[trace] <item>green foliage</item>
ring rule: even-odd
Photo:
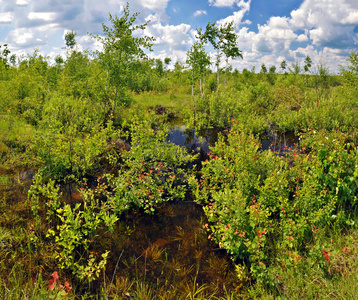
[[[207,25],[204,33],[203,34],[200,28],[197,32],[198,37],[201,41],[206,43],[209,42],[217,52],[216,57],[217,79],[217,85],[219,85],[219,68],[221,60],[222,55],[224,54],[226,58],[226,63],[230,59],[242,58],[242,51],[238,49],[237,42],[238,36],[235,32],[233,21],[225,24],[218,27],[213,23],[209,22]]]
[[[87,55],[76,51],[72,51],[64,64],[64,68],[57,78],[58,90],[63,95],[68,96],[72,96],[76,98],[84,97],[86,96],[91,98],[94,100],[99,98],[100,92],[98,96],[95,94],[99,91],[98,85],[93,78],[98,70],[93,70],[96,66],[95,61],[91,63]],[[101,83],[100,82],[97,77],[97,82]]]
[[[356,169],[356,147],[352,144],[346,143],[347,136],[340,134],[331,134],[313,131],[302,137],[301,151],[310,151],[307,156],[295,151],[287,157],[279,157],[268,151],[259,152],[260,143],[250,135],[234,130],[229,135],[227,142],[219,141],[212,149],[211,159],[205,163],[200,181],[190,181],[197,200],[203,204],[209,223],[207,227],[213,239],[233,255],[237,262],[246,265],[254,279],[267,285],[281,284],[276,277],[285,268],[292,269],[301,268],[302,264],[318,263],[327,272],[329,259],[326,253],[326,246],[322,241],[325,231],[333,227],[337,230],[355,224],[350,218],[350,212],[356,205],[356,195],[358,187],[358,173]]]
[[[97,186],[93,189],[87,188],[86,181],[82,181],[81,196],[84,201],[72,205],[60,202],[59,188],[52,179],[46,185],[43,181],[41,172],[36,175],[28,195],[30,205],[34,215],[39,224],[44,221],[45,214],[48,228],[47,237],[52,239],[55,244],[60,268],[70,270],[81,280],[89,282],[97,278],[105,266],[109,251],[104,251],[99,259],[89,252],[98,231],[104,227],[113,232],[115,224],[123,213],[133,207],[141,208],[148,213],[153,213],[157,205],[164,201],[175,199],[183,199],[186,193],[187,175],[186,164],[192,161],[184,149],[166,142],[166,131],[158,129],[152,130],[151,125],[152,117],[148,115],[146,122],[133,122],[131,130],[131,137],[133,145],[130,150],[124,152],[120,154],[114,151],[107,151],[106,158],[113,167],[117,166],[120,161],[121,165],[117,175],[107,174],[97,178]],[[111,131],[111,127],[109,123],[107,128],[97,132],[93,132],[83,140],[81,145],[77,147],[77,140],[73,145],[73,153],[69,152],[68,145],[65,140],[60,140],[60,144],[55,144],[51,151],[56,152],[47,160],[55,167],[72,168],[70,174],[74,174],[74,168],[82,168],[84,172],[89,170],[100,154],[97,150],[103,149],[104,140],[100,143],[100,138],[107,138]],[[48,147],[50,142],[56,143],[56,139],[44,142]],[[88,154],[90,147],[96,147],[93,153]],[[39,145],[39,149],[47,147]],[[84,153],[81,158],[81,149]]]
[[[152,130],[150,116],[146,115],[148,119],[140,122],[136,121],[131,125],[131,137],[132,145],[131,149],[121,155],[122,166],[117,175],[113,176],[108,173],[106,176],[110,190],[116,191],[114,193],[103,190],[104,195],[108,196],[108,204],[118,213],[125,211],[134,206],[142,208],[147,212],[153,213],[157,205],[162,202],[177,199],[184,199],[186,192],[186,183],[187,171],[185,167],[193,158],[186,154],[186,150],[179,147],[173,144],[166,142],[166,130],[160,129]],[[112,158],[112,164],[118,164]]]
[[[100,209],[98,201],[84,192],[84,200],[83,209],[80,211],[81,203],[77,203],[74,207],[60,202],[61,195],[59,192],[59,186],[55,187],[54,181],[50,180],[47,184],[43,183],[42,174],[38,173],[35,177],[33,184],[30,189],[28,195],[30,205],[39,226],[41,221],[39,209],[41,206],[46,215],[48,230],[46,237],[52,239],[56,249],[59,268],[71,270],[79,279],[90,283],[99,276],[101,270],[105,267],[108,251],[104,252],[100,261],[96,260],[92,254],[88,254],[90,244],[92,243],[97,229],[101,226],[106,218],[106,210]],[[112,217],[111,223],[106,223],[107,226],[112,226],[117,219]],[[76,253],[80,253],[79,257]]]
[[[164,74],[164,68],[163,61],[161,59],[157,59],[154,61],[155,65],[155,69],[157,70],[159,77],[162,77]]]
[[[144,49],[150,49],[153,38],[147,36],[141,37],[134,37],[134,31],[142,31],[146,28],[147,23],[139,25],[134,25],[139,13],[130,14],[128,2],[121,17],[109,15],[109,20],[112,24],[111,28],[103,24],[104,37],[97,35],[92,36],[103,45],[103,52],[97,51],[97,56],[107,74],[107,82],[109,86],[106,85],[104,91],[104,102],[108,109],[108,114],[113,114],[116,106],[122,102],[128,82],[140,72],[137,61],[146,57]]]
[[[204,87],[205,80],[205,76],[207,72],[207,69],[210,64],[209,54],[205,52],[203,43],[195,42],[192,46],[187,53],[187,64],[191,67],[192,83],[192,97],[194,97],[194,92],[193,90],[195,82],[199,79],[200,81],[200,92],[202,97],[204,96],[205,86]]]
[[[60,203],[61,193],[59,193],[59,186],[55,187],[55,182],[51,179],[45,184],[43,181],[42,174],[38,173],[34,178],[31,186],[28,192],[28,201],[37,223],[37,225],[40,225],[41,221],[39,213],[40,209],[46,211],[46,220],[50,223],[54,221],[54,217],[57,211],[61,205]]]
[[[282,71],[286,72],[285,71],[287,67],[287,63],[286,60],[283,60],[280,65],[280,69],[281,67]]]
[[[294,61],[291,65],[291,68],[289,67],[290,74],[294,75],[295,76],[296,76],[301,73],[301,66],[300,68],[299,64],[297,60],[295,63]]]
[[[267,72],[267,68],[265,64],[262,64],[261,67],[260,73],[265,74],[267,74],[268,70]]]
[[[49,128],[63,134],[69,127],[77,133],[82,132],[88,133],[95,127],[103,121],[104,117],[104,110],[100,103],[95,102],[89,98],[75,98],[72,96],[64,96],[58,93],[54,93],[48,99],[43,107],[42,118],[39,125],[43,128]]]
[[[357,87],[358,77],[358,52],[353,50],[352,49],[350,56],[347,60],[347,68],[341,67],[341,73],[347,82],[352,86],[353,86]]]
[[[108,139],[115,139],[119,138],[120,132],[114,129],[110,123],[105,128],[98,126],[93,127],[89,132],[82,136],[78,137],[76,129],[72,127],[68,127],[66,131],[67,136],[57,133],[50,128],[48,134],[40,134],[36,136],[31,147],[31,151],[41,158],[45,164],[45,172],[57,179],[62,179],[68,176],[79,178],[98,167],[101,159],[100,155],[105,152]]]
[[[255,133],[262,133],[267,127],[265,119],[265,115],[274,104],[268,91],[268,83],[260,83],[259,85],[241,89],[240,91],[234,88],[219,86],[218,89],[207,97],[197,101],[198,113],[198,121],[197,125],[203,127],[217,127],[221,128],[230,127],[233,120],[239,123],[242,128]]]
[[[65,35],[65,42],[66,46],[70,48],[71,49],[75,48],[74,47],[77,43],[75,39],[75,38],[77,34],[77,33],[72,30],[71,32],[67,32]]]
[[[261,74],[254,73],[256,69],[231,72],[230,66],[219,70],[222,57],[241,57],[231,23],[219,28],[211,22],[187,55],[191,70],[185,70],[182,63],[176,61],[173,71],[166,70],[171,60],[157,61],[157,68],[145,54],[153,40],[148,37],[136,37],[148,24],[136,25],[138,14],[130,15],[128,4],[121,17],[110,16],[111,27],[103,26],[104,37],[94,36],[103,44],[103,50],[92,57],[88,53],[75,51],[75,31],[64,37],[68,46],[66,59],[57,57],[53,66],[37,49],[30,55],[19,59],[18,65],[5,44],[0,50],[0,193],[1,206],[0,247],[1,253],[0,298],[60,298],[67,295],[60,283],[51,291],[38,274],[52,273],[55,265],[63,269],[63,273],[78,279],[79,286],[101,279],[105,283],[113,236],[123,238],[118,224],[121,219],[130,219],[142,212],[154,214],[165,206],[163,202],[186,199],[191,192],[203,208],[208,220],[203,221],[214,243],[227,250],[236,265],[237,276],[242,283],[252,280],[252,296],[311,298],[323,291],[325,296],[345,297],[340,287],[354,298],[356,291],[355,234],[358,186],[357,154],[357,52],[353,50],[340,74],[334,77],[322,61],[312,69],[312,60],[306,56],[303,75],[297,61],[291,66],[291,74],[286,73],[287,63],[283,60],[280,67],[285,74],[277,74],[275,67],[262,66]],[[201,166],[193,164],[194,159],[183,149],[167,142],[168,126],[163,125],[170,115],[187,124],[193,121],[190,87],[202,96],[194,98],[197,111],[194,129],[216,127],[225,129],[225,134],[211,150],[210,158]],[[259,139],[251,134],[275,133],[295,131],[300,137],[299,148],[283,157],[269,151],[262,151]],[[192,284],[182,285],[187,297],[207,297],[206,290],[215,289],[209,284],[196,285],[196,276]],[[217,51],[217,74],[206,69],[210,62],[203,46],[209,41]],[[22,179],[20,170],[41,167],[42,171],[34,177],[30,188],[28,179]],[[146,280],[131,295],[156,295]],[[62,195],[66,183],[72,183],[76,196],[69,200]],[[194,243],[187,243],[189,237],[183,233],[180,245],[190,252],[199,235],[195,234]],[[153,110],[160,105],[166,113],[161,117],[143,112]],[[220,85],[217,77],[224,69],[226,80]],[[27,207],[19,195],[28,189]],[[147,256],[153,249],[148,247],[142,255],[147,265]],[[201,251],[194,251],[199,270]],[[166,251],[157,248],[160,263]],[[336,288],[334,295],[327,292],[325,287]],[[333,243],[337,236],[342,238],[342,245]],[[227,292],[228,299],[234,298],[234,291]],[[120,139],[129,135],[130,144]],[[184,271],[179,264],[174,272]],[[14,278],[16,270],[23,278]],[[105,292],[114,289],[112,282]],[[144,273],[153,270],[146,265]],[[133,259],[139,263],[140,253]],[[116,289],[121,290],[119,279]],[[124,130],[116,128],[120,123]],[[205,90],[205,79],[209,88]]]
[[[3,44],[2,46],[0,44],[0,63],[1,67],[9,68],[9,61],[8,57],[11,52],[8,48],[8,46],[7,44]],[[1,50],[2,47],[5,49]]]
[[[304,64],[304,69],[305,73],[308,73],[309,72],[312,65],[312,61],[310,57],[307,55],[304,61],[305,65]]]
[[[348,69],[356,75],[358,75],[358,52],[353,50],[352,50],[350,55],[347,61],[348,61],[349,64]]]

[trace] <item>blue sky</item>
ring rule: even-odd
[[[283,59],[292,62],[303,63],[304,56],[309,55],[316,65],[321,62],[326,64],[332,72],[337,72],[340,65],[344,65],[352,49],[358,50],[358,0],[128,0],[131,12],[141,12],[138,21],[151,20],[144,34],[156,37],[156,42],[150,55],[155,58],[170,57],[174,63],[178,60],[185,62],[186,53],[194,41],[196,27],[205,27],[208,22],[215,22],[219,25],[230,21],[234,22],[236,31],[239,35],[238,44],[243,53],[243,60],[236,60],[231,62],[234,67],[240,70],[255,67],[258,71],[263,62],[268,66],[278,66]],[[11,51],[20,55],[31,54],[37,46],[40,52],[53,58],[59,54],[65,56],[63,36],[69,30],[75,30],[78,34],[77,38],[79,50],[90,49],[97,49],[101,46],[88,36],[88,33],[102,33],[102,22],[107,23],[108,13],[120,15],[127,0],[0,0],[0,44],[7,43]]]

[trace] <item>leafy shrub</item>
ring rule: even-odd
[[[231,254],[237,263],[246,265],[254,279],[266,285],[281,284],[276,274],[280,274],[287,268],[300,268],[301,264],[312,263],[319,264],[323,269],[328,270],[329,255],[322,241],[325,231],[334,225],[337,231],[354,224],[350,217],[350,212],[357,202],[358,178],[356,148],[353,144],[346,143],[347,135],[311,131],[302,136],[302,148],[285,157],[280,157],[269,151],[259,152],[259,142],[250,135],[234,130],[229,135],[227,142],[219,141],[212,149],[211,159],[205,163],[200,180],[192,179],[191,186],[197,202],[203,204],[209,223],[205,226],[214,240]],[[309,153],[304,155],[301,151]]]
[[[101,123],[104,119],[104,111],[101,105],[86,98],[75,98],[67,96],[63,96],[57,93],[53,93],[43,106],[42,119],[39,125],[43,128],[48,128],[50,127],[64,133],[69,128],[74,128],[78,132],[90,132],[92,128]]]
[[[134,206],[142,208],[147,212],[153,212],[158,203],[175,199],[184,199],[186,192],[186,180],[187,174],[186,166],[193,158],[186,153],[186,149],[173,144],[166,142],[167,131],[159,128],[153,130],[151,126],[158,117],[147,115],[147,119],[141,122],[135,121],[131,124],[131,141],[132,145],[129,151],[123,152],[121,156],[122,166],[117,175],[106,175],[109,186],[115,193],[103,191],[110,204],[116,212],[120,213]],[[115,165],[117,164],[116,160],[110,159],[111,163]]]
[[[139,208],[148,213],[153,213],[157,205],[164,201],[184,198],[187,187],[187,173],[186,164],[191,162],[193,158],[188,155],[185,150],[166,141],[166,131],[159,128],[152,129],[155,120],[160,121],[157,117],[147,115],[146,121],[142,122],[134,121],[131,126],[131,133],[132,147],[120,154],[115,151],[108,151],[106,155],[108,162],[113,168],[110,172],[97,177],[94,188],[89,188],[85,179],[79,182],[82,201],[71,205],[60,201],[59,186],[51,179],[46,184],[41,173],[36,175],[28,195],[30,206],[39,224],[47,224],[47,236],[55,246],[59,263],[59,268],[69,270],[85,282],[90,282],[97,278],[105,266],[109,252],[104,250],[101,256],[97,257],[89,252],[99,231],[104,229],[113,232],[115,224],[123,213],[131,208]],[[56,168],[68,168],[72,166],[88,170],[100,155],[100,151],[108,136],[116,138],[111,130],[110,123],[107,128],[93,132],[81,141],[74,141],[73,145],[74,153],[68,153],[68,143],[58,138],[44,141],[44,145],[39,144],[36,149],[45,149],[44,158]],[[51,151],[56,152],[49,157],[45,157],[49,144],[53,142]]]

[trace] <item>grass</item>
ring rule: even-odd
[[[358,261],[356,258],[358,254],[358,228],[352,228],[344,234],[336,233],[327,235],[325,242],[331,245],[329,251],[328,273],[317,265],[307,265],[300,269],[286,270],[280,275],[285,283],[280,285],[275,293],[271,293],[262,286],[255,285],[248,289],[247,296],[251,299],[332,299],[357,299],[358,295]]]
[[[187,94],[169,92],[165,93],[144,92],[140,94],[132,94],[134,100],[134,104],[129,108],[125,108],[126,114],[135,115],[133,114],[139,115],[148,110],[153,110],[157,107],[164,107],[166,113],[173,113],[176,118],[180,119],[184,119],[190,117],[192,111],[191,96]]]
[[[358,293],[358,228],[346,229],[345,234],[333,231],[326,236],[325,243],[330,245],[329,251],[330,259],[328,273],[316,265],[307,265],[299,269],[282,271],[280,284],[275,290],[248,282],[240,286],[240,293],[231,284],[238,275],[225,265],[226,260],[211,256],[204,258],[197,252],[197,262],[190,262],[185,265],[162,248],[155,247],[147,248],[148,236],[143,236],[140,242],[132,240],[137,225],[133,225],[132,237],[127,232],[117,239],[117,243],[139,243],[145,249],[151,250],[138,259],[140,254],[134,253],[129,256],[121,258],[117,269],[101,277],[96,283],[97,287],[90,289],[73,280],[71,291],[65,299],[89,298],[114,299],[239,299],[358,299]],[[0,299],[47,299],[57,295],[61,288],[52,292],[48,290],[49,275],[56,270],[56,258],[52,246],[47,243],[44,232],[38,233],[36,242],[29,229],[33,221],[29,209],[25,204],[26,198],[26,190],[17,185],[10,174],[37,163],[29,154],[28,147],[39,130],[28,124],[21,118],[9,115],[0,115],[0,269]],[[128,108],[122,108],[120,112],[123,119],[136,115],[141,115],[148,110],[154,110],[160,106],[165,108],[165,113],[173,113],[177,119],[189,119],[192,111],[191,95],[171,92],[163,93],[144,92],[140,94],[133,94],[134,104]],[[178,230],[175,241],[168,240],[171,248],[175,244],[179,246],[182,257],[189,256],[199,235],[188,234],[184,230],[182,236]],[[204,268],[207,276],[216,276],[226,281],[220,285],[216,282],[209,283],[196,277],[194,273]],[[158,279],[154,282],[146,268],[157,275],[160,269],[160,273],[173,281]],[[71,274],[64,271],[60,276],[59,282],[63,285],[66,280],[71,281]],[[114,239],[99,242],[114,246]],[[145,277],[138,276],[138,269],[144,270]],[[135,265],[130,259],[136,260]]]

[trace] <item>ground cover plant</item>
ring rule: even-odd
[[[220,52],[229,57],[241,57],[241,52],[236,46],[234,33],[229,43],[224,43],[222,34],[231,34],[232,24],[219,28],[209,23],[205,31],[198,30],[198,41],[188,53],[187,65],[176,61],[172,70],[167,67],[171,60],[151,60],[144,54],[153,41],[150,37],[136,38],[132,32],[145,29],[146,24],[136,25],[137,14],[131,14],[128,5],[121,16],[109,16],[113,27],[104,27],[104,37],[94,36],[103,46],[103,52],[81,52],[76,48],[75,31],[65,35],[67,58],[57,57],[54,65],[37,50],[18,61],[6,50],[0,61],[0,231],[0,294],[2,299],[60,299],[64,298],[163,299],[248,299],[357,298],[357,195],[358,187],[357,132],[358,93],[357,52],[353,51],[339,74],[331,74],[323,63],[316,64],[307,56],[301,73],[298,65],[279,73],[275,67],[262,66],[260,72],[232,70],[229,64],[220,69]],[[195,142],[189,150],[167,140],[173,124],[186,125],[196,135],[200,129],[215,128],[221,132],[219,139],[211,144],[208,153]],[[274,141],[283,133],[296,135],[294,144],[277,143],[263,151],[262,138]],[[205,48],[209,42],[219,51],[212,72]],[[126,31],[120,31],[124,23]]]
[[[205,203],[204,209],[209,221],[205,226],[220,247],[227,249],[236,261],[246,266],[256,281],[265,285],[278,287],[285,282],[285,269],[294,270],[317,264],[326,272],[331,274],[338,271],[330,269],[330,251],[333,241],[329,244],[323,239],[329,230],[340,231],[355,224],[354,217],[358,184],[357,177],[356,148],[346,141],[350,137],[342,133],[310,132],[302,138],[301,149],[282,157],[268,151],[259,152],[260,143],[253,136],[234,130],[229,135],[227,142],[221,141],[212,148],[211,160],[206,163],[202,170],[203,175],[200,181],[194,181],[193,185],[197,201]]]

